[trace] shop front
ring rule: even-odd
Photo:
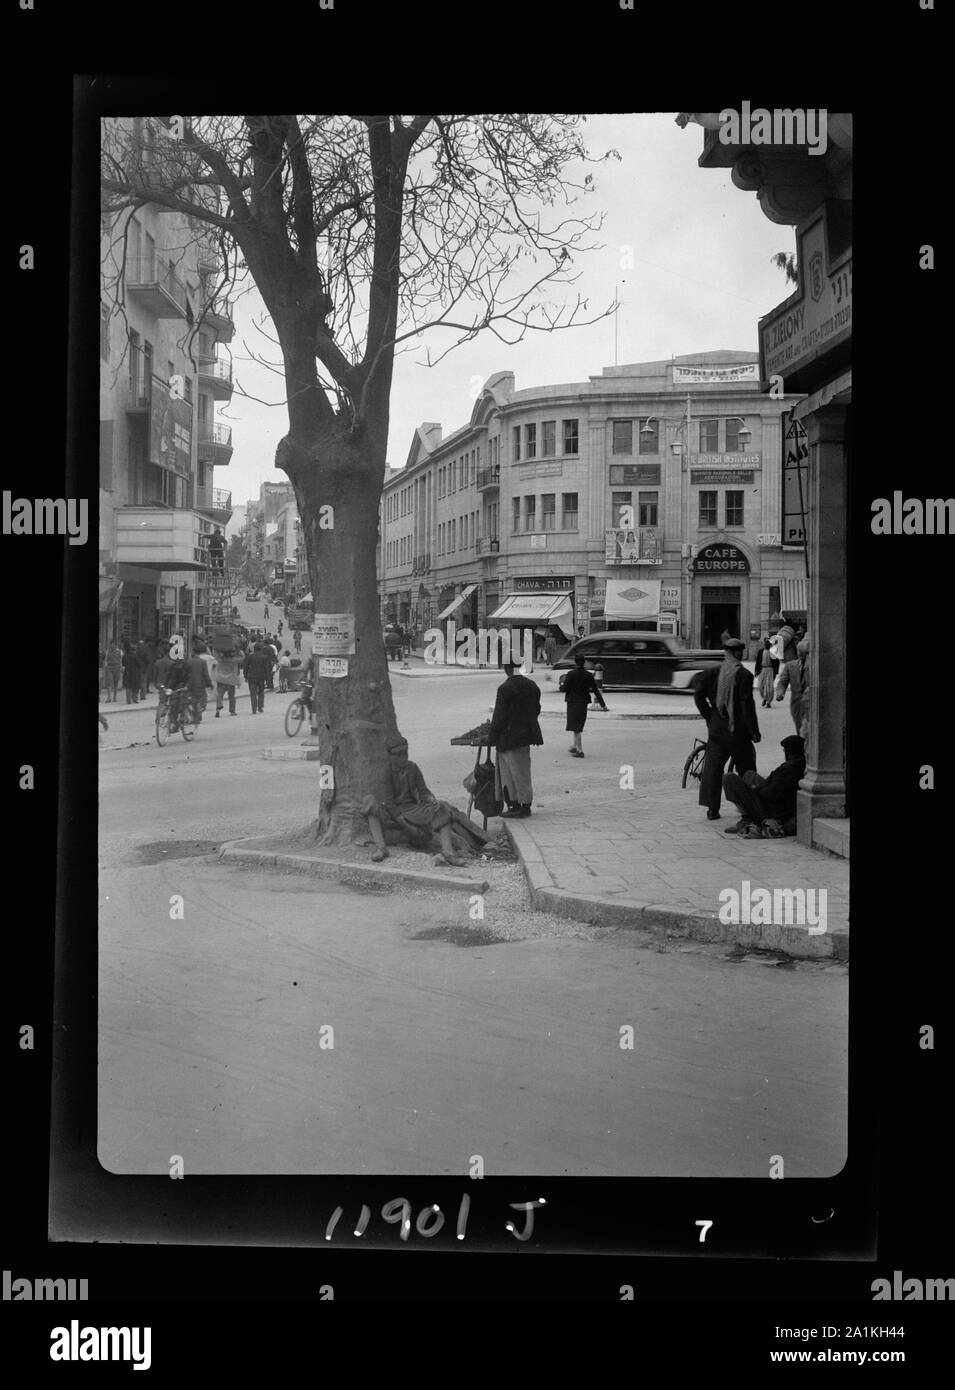
[[[559,642],[570,643],[575,637],[575,584],[572,576],[544,576],[540,578],[518,577],[512,579],[499,606],[487,612],[488,627],[530,630],[535,634],[535,643],[540,651],[549,630],[553,628]]]

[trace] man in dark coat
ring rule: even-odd
[[[498,799],[508,802],[508,809],[501,814],[505,817],[522,818],[530,816],[533,797],[531,774],[530,746],[542,746],[543,740],[538,719],[541,705],[539,686],[526,677],[517,674],[513,659],[504,662],[506,679],[498,688],[488,739],[491,746],[497,748],[496,791]]]
[[[249,686],[252,708],[253,713],[264,712],[264,694],[266,679],[271,673],[272,666],[271,655],[265,655],[262,643],[256,643],[254,649],[246,656],[242,669]]]
[[[723,770],[730,757],[740,775],[756,770],[755,743],[761,741],[753,694],[753,675],[742,665],[743,641],[730,636],[724,643],[724,662],[720,665],[707,668],[694,677],[692,684],[696,706],[707,724],[708,738],[698,801],[707,808],[707,820],[719,819]]]
[[[806,763],[803,738],[791,734],[780,742],[786,759],[765,779],[754,772],[724,774],[723,789],[728,801],[734,804],[740,812],[741,818],[735,826],[728,827],[723,833],[745,835],[751,826],[764,827],[776,835],[795,833],[795,822],[798,785],[804,774]]]
[[[575,668],[568,672],[561,682],[567,707],[567,717],[566,730],[573,733],[574,743],[570,750],[571,756],[584,757],[581,735],[585,724],[589,704],[592,697],[603,710],[607,709],[601,690],[597,685],[593,674],[585,668],[585,657],[578,654],[575,658]]]

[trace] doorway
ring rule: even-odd
[[[725,630],[733,637],[740,637],[741,599],[739,587],[703,586],[701,593],[701,647],[712,651],[722,646],[721,636]]]

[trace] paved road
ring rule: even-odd
[[[227,868],[208,858],[173,858],[174,842],[214,841],[297,828],[314,813],[316,765],[262,760],[262,745],[285,743],[280,719],[288,698],[274,695],[254,720],[245,697],[239,718],[203,722],[194,742],[155,746],[149,710],[116,717],[101,752],[101,941],[100,1158],[112,1172],[166,1172],[173,1153],[194,1173],[355,1172],[465,1174],[471,1155],[481,1153],[489,1173],[766,1175],[771,1154],[784,1156],[787,1176],[826,1175],[842,1167],[845,1144],[846,973],[843,967],[730,960],[724,947],[674,947],[663,953],[632,932],[563,934],[464,948],[442,937],[467,938],[466,899],[369,893],[319,881]],[[497,674],[394,683],[399,721],[434,791],[458,798],[468,750],[449,749],[447,738],[482,719],[493,698]],[[684,723],[597,722],[584,740],[609,760],[625,738],[646,779],[670,776],[689,737]],[[549,798],[572,795],[591,765],[566,758],[561,725],[550,719],[535,764],[542,815]],[[620,1049],[621,1028],[634,1028],[634,1049]],[[334,1048],[320,1047],[322,1025],[334,1028]],[[184,918],[169,917],[174,894],[182,896]]]

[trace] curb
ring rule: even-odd
[[[507,830],[522,865],[534,907],[571,920],[635,930],[648,930],[662,937],[731,944],[746,948],[777,952],[798,959],[827,959],[845,961],[849,959],[849,932],[843,929],[811,936],[807,928],[774,924],[722,923],[716,913],[709,914],[655,904],[624,904],[573,893],[557,888],[536,844],[519,824],[507,821]]]
[[[335,879],[341,882],[356,885],[396,887],[400,884],[473,894],[486,892],[490,886],[487,880],[443,877],[439,874],[363,863],[350,863],[307,855],[252,849],[248,840],[225,841],[216,856],[220,862],[264,868],[280,868],[291,872]]]

